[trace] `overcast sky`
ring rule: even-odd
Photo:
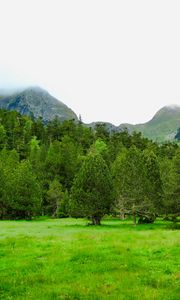
[[[34,84],[43,87],[74,110],[77,114],[82,116],[83,122],[100,121],[108,121],[117,125],[123,122],[136,123],[147,122],[160,107],[170,104],[180,104],[180,0],[170,0],[107,0],[0,0],[0,88]]]

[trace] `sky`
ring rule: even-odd
[[[141,123],[149,121],[157,110],[166,105],[180,103],[180,0],[170,0],[61,0],[0,0],[0,89],[37,85],[48,90],[53,95],[73,109],[77,115],[81,115],[83,121],[87,123],[94,121],[106,121],[118,125],[122,123]]]

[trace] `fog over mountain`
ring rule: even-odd
[[[120,1],[116,0],[110,1],[82,1],[35,0],[27,1],[19,0],[15,1],[7,0],[1,3],[0,34],[1,39],[0,58],[0,88],[5,86],[38,85],[49,91],[54,98],[59,99],[76,112],[77,115],[81,114],[83,122],[88,123],[100,120],[112,123],[118,126],[120,122],[133,124],[146,123],[160,109],[167,104],[180,103],[180,48],[179,37],[180,20],[179,16],[180,6],[180,1],[146,1],[140,0]]]
[[[57,117],[62,121],[71,119],[78,120],[76,113],[70,108],[66,104],[50,95],[47,91],[39,87],[35,86],[35,87],[22,88],[12,89],[11,88],[7,90],[5,89],[0,90],[0,107],[9,110],[15,110],[19,112],[23,115],[27,115],[36,119],[41,117],[45,123]],[[109,122],[93,122],[89,124],[86,124],[86,126],[94,128],[98,124],[104,124],[109,132],[127,130],[131,133],[134,131],[141,132],[144,136],[149,138],[160,142],[170,140],[174,140],[175,136],[180,125],[180,106],[175,104],[164,106],[164,107],[157,111],[151,120],[142,124],[138,124],[134,125],[127,123],[121,123],[121,120],[119,120],[120,125],[116,126]]]
[[[36,119],[41,117],[45,123],[57,117],[62,121],[68,119],[72,119],[77,120],[77,116],[72,110],[59,100],[53,97],[45,90],[39,87],[29,87],[25,89],[19,89],[14,90],[10,89],[6,92],[5,90],[0,93],[0,107],[9,110],[15,110],[23,115],[27,115]]]
[[[13,88],[0,88],[0,96],[8,96],[18,93],[23,92],[21,91],[25,90],[26,87],[15,87]]]

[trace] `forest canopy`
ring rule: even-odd
[[[170,143],[158,144],[143,137],[140,133],[134,132],[130,135],[127,130],[109,133],[103,123],[96,125],[94,129],[87,127],[80,122],[72,120],[61,122],[56,118],[47,124],[43,123],[42,119],[33,120],[14,111],[0,110],[0,219],[30,219],[35,216],[45,215],[56,217],[80,216],[90,218],[94,224],[99,224],[102,217],[107,214],[133,215],[135,224],[137,216],[140,222],[153,222],[158,214],[179,214],[180,192],[180,146],[176,143]]]

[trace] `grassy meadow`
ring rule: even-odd
[[[170,300],[180,299],[178,287],[180,278],[180,250],[179,245],[180,235],[179,231],[171,228],[169,223],[159,221],[154,224],[132,226],[132,220],[123,221],[111,219],[104,220],[100,227],[86,226],[87,221],[82,219],[45,219],[30,221],[0,221],[0,299],[34,299],[38,300],[55,299],[120,299],[124,300],[133,299],[151,300],[155,299]]]

